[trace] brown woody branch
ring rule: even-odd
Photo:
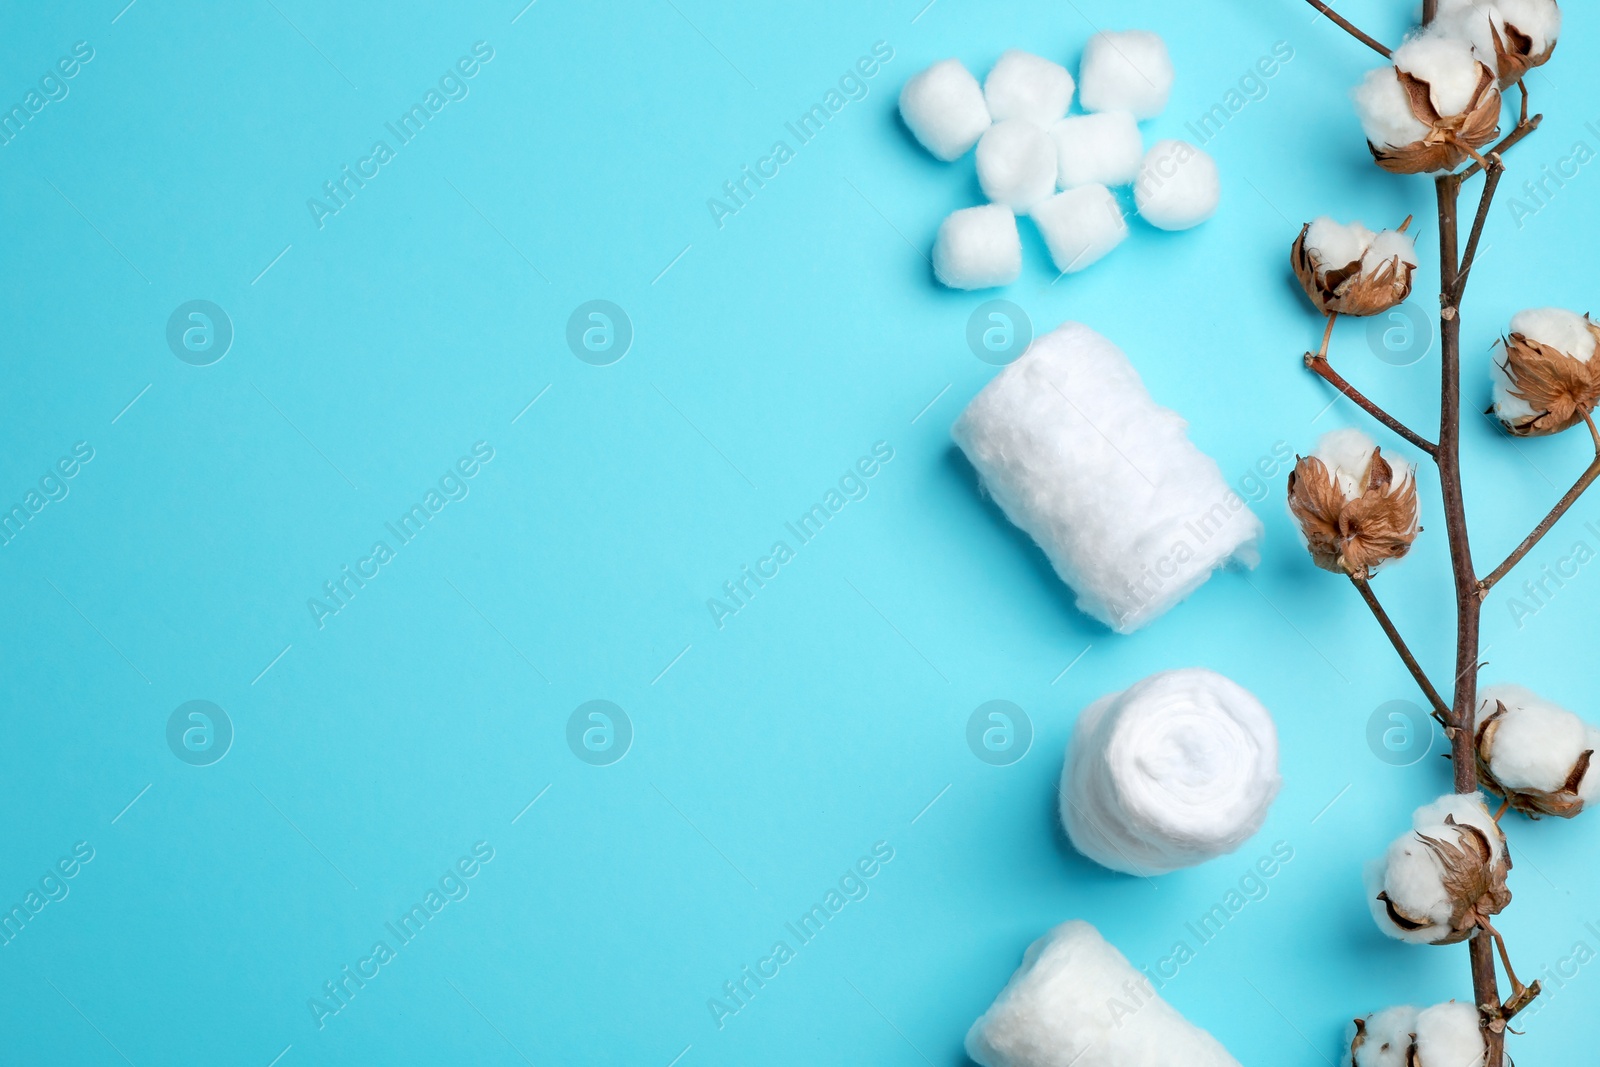
[[[1450,726],[1450,709],[1431,682],[1372,590],[1368,579],[1352,577],[1351,580],[1406,666],[1434,709],[1434,717],[1443,725]]]
[[[1306,0],[1310,5],[1354,37],[1387,59],[1393,54],[1390,49],[1355,26],[1321,0]]]
[[[1333,369],[1325,356],[1307,353],[1304,362],[1308,368],[1380,422],[1413,445],[1431,456],[1436,456],[1437,446],[1406,426],[1364,395]]]
[[[1478,583],[1480,599],[1527,555],[1600,476],[1600,432],[1592,416],[1585,411],[1584,418],[1595,444],[1596,454],[1594,459],[1571,488],[1560,499],[1546,516],[1501,565]]]

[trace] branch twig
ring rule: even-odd
[[[1373,592],[1367,579],[1352,577],[1351,581],[1381,626],[1403,662],[1433,707],[1435,717],[1443,726],[1449,726],[1450,709],[1431,682]]]
[[[1491,153],[1479,205],[1463,256],[1458,276],[1450,300],[1451,306],[1459,307],[1471,269],[1474,265],[1479,244],[1497,187],[1505,171],[1504,162],[1498,154]]]
[[[1321,0],[1306,0],[1310,5],[1354,37],[1387,59],[1392,56],[1391,50],[1378,41],[1362,31],[1336,12]]]
[[[1325,357],[1307,353],[1304,360],[1306,366],[1373,417],[1413,445],[1431,456],[1436,456],[1437,446],[1427,440],[1396,419],[1366,397],[1333,369]]]
[[[1510,134],[1488,149],[1484,157],[1501,156],[1540,126],[1543,118],[1543,114],[1536,114],[1531,118],[1519,123]],[[1476,162],[1456,176],[1462,183],[1477,174],[1483,168],[1481,163]]]
[[[1600,430],[1596,426],[1593,416],[1585,412],[1584,417],[1595,443],[1596,454],[1594,459],[1567,493],[1563,495],[1554,507],[1503,563],[1478,583],[1480,599],[1527,555],[1581,496],[1600,476]]]

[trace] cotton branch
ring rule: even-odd
[[[1600,432],[1591,414],[1584,412],[1584,418],[1595,444],[1596,454],[1594,459],[1572,487],[1557,503],[1546,516],[1503,563],[1478,583],[1480,599],[1538,544],[1554,525],[1576,502],[1579,498],[1600,476]]]
[[[1392,416],[1364,395],[1333,369],[1325,356],[1307,353],[1304,363],[1308,368],[1388,428],[1430,456],[1436,456],[1437,446],[1427,440]]]
[[[1321,0],[1306,0],[1310,5],[1357,39],[1387,59],[1393,54],[1390,49],[1355,26]]]
[[[1367,579],[1352,576],[1351,580],[1382,628],[1402,660],[1433,707],[1434,716],[1442,725],[1449,726],[1450,709],[1431,682],[1373,592]]]

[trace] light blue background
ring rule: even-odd
[[[947,425],[994,371],[965,346],[967,315],[990,295],[1016,300],[1042,329],[1076,317],[1114,338],[1235,483],[1279,442],[1305,452],[1319,432],[1360,418],[1299,366],[1320,325],[1288,280],[1286,252],[1301,223],[1322,212],[1388,226],[1416,212],[1425,262],[1417,306],[1435,286],[1431,185],[1371,167],[1345,93],[1375,58],[1299,3],[913,0],[741,6],[690,0],[315,4],[301,0],[98,0],[10,6],[0,20],[0,100],[8,108],[81,39],[95,57],[0,155],[4,359],[0,388],[0,500],[9,508],[79,440],[95,457],[0,555],[4,750],[0,901],[9,907],[80,840],[96,855],[0,955],[5,1062],[96,1064],[596,1063],[646,1065],[961,1064],[961,1039],[1035,937],[1064,918],[1090,919],[1137,964],[1153,964],[1279,840],[1295,857],[1163,991],[1249,1065],[1334,1061],[1347,1019],[1390,1003],[1470,995],[1464,949],[1412,949],[1380,938],[1361,903],[1358,870],[1448,778],[1438,756],[1396,769],[1368,750],[1369,715],[1414,689],[1353,592],[1303,558],[1272,476],[1264,565],[1248,578],[1228,573],[1138,636],[1117,637],[1078,614],[1039,554],[980,497]],[[952,53],[980,73],[1013,45],[1069,63],[1096,26],[1162,30],[1179,69],[1171,104],[1146,137],[1179,136],[1281,40],[1295,55],[1210,143],[1225,186],[1219,215],[1194,233],[1163,235],[1142,224],[1104,264],[1054,284],[1042,243],[1026,224],[1024,277],[999,295],[943,291],[922,258],[943,215],[977,197],[971,162],[935,164],[899,126],[893,101],[912,72]],[[1225,671],[1276,712],[1286,784],[1264,831],[1237,854],[1154,882],[1105,873],[1069,851],[1054,823],[1054,779],[1077,710],[1154,670],[1190,664]],[[1466,408],[1485,406],[1488,345],[1520,306],[1592,307],[1600,177],[1583,170],[1531,219],[1495,209],[1466,309]],[[1600,936],[1594,823],[1512,823],[1516,901],[1501,923],[1526,978]],[[1588,460],[1580,437],[1513,444],[1469,414],[1466,486],[1481,572],[1507,552]],[[1518,628],[1498,592],[1485,609],[1486,680],[1517,679],[1589,715],[1599,579],[1588,568]],[[1514,156],[1508,193],[1597,134],[1596,14],[1575,6],[1554,65],[1531,80],[1546,127]],[[1453,648],[1436,478],[1424,471],[1425,535],[1378,589],[1438,678]],[[307,1004],[479,840],[495,850],[470,887],[320,1030]],[[305,604],[480,440],[495,459],[322,630]],[[705,605],[879,440],[895,458],[721,631]],[[321,230],[305,205],[480,40],[495,58]],[[895,55],[829,126],[719,229],[705,205],[881,40]],[[721,1030],[706,1006],[880,840],[895,858]],[[1436,412],[1437,346],[1412,367],[1387,366],[1349,322],[1336,335],[1336,365],[1419,425]],[[1597,1036],[1592,966],[1554,994],[1513,1047],[1519,1062],[1547,1062]],[[624,306],[637,332],[630,352],[609,368],[579,362],[563,340],[571,310],[596,297]],[[232,351],[209,368],[180,363],[164,342],[168,314],[189,299],[215,300],[234,322]],[[991,698],[1021,704],[1037,732],[1027,757],[1005,768],[979,762],[964,741],[968,714]],[[598,697],[624,707],[637,734],[625,759],[604,768],[580,762],[564,740],[572,709]],[[237,730],[226,759],[197,769],[167,749],[166,718],[191,698],[218,702]],[[1516,583],[1600,536],[1600,501],[1586,501],[1529,560]],[[1349,0],[1348,14],[1392,42],[1404,28],[1404,4]]]

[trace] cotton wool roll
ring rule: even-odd
[[[1155,118],[1165,109],[1174,79],[1174,69],[1164,41],[1156,33],[1140,30],[1101,32],[1089,37],[1081,60],[1079,84],[1080,103],[1087,112],[1124,111],[1141,120]]]
[[[1234,851],[1259,830],[1281,786],[1276,729],[1270,713],[1250,692],[1222,675],[1199,667],[1156,673],[1124,691],[1100,698],[1079,715],[1068,750],[1059,790],[1060,817],[1072,843],[1083,855],[1113,870],[1145,876],[1185,868]]]
[[[957,210],[945,219],[939,228],[933,251],[932,261],[935,274],[940,282],[951,288],[970,290],[1006,285],[1016,280],[1021,270],[1021,244],[1015,215],[1008,207],[992,204]]]
[[[1164,140],[1153,145],[1143,160],[1135,187],[1135,202],[1139,214],[1153,226],[1170,231],[1187,230],[1210,218],[1216,211],[1220,198],[1220,182],[1217,167],[1211,155],[1182,140]]]
[[[1110,111],[1061,119],[1050,128],[1058,149],[1058,184],[1063,190],[1093,184],[1111,186],[1128,185],[1136,179],[1144,152],[1141,133],[1133,116],[1126,112]]]
[[[1075,87],[1072,77],[1064,67],[1039,56],[1019,50],[1007,50],[984,80],[984,94],[991,117],[997,122],[1019,117],[1044,127],[1065,115],[1070,105]]]
[[[902,118],[917,140],[938,159],[948,162],[959,158],[974,146],[992,122],[983,93],[976,79],[957,59],[951,58],[933,64],[907,81],[900,94],[899,105]]]
[[[1057,154],[1054,141],[1042,127],[1023,119],[1011,119],[997,122],[984,132],[977,145],[976,166],[980,185],[987,199],[1019,211],[1026,211],[1053,194],[1056,188]]]
[[[952,436],[976,469],[983,485],[1009,519],[1039,543],[1060,577],[1075,591],[1078,608],[1121,633],[1130,633],[1164,613],[1201,585],[1215,569],[1231,562],[1255,567],[1262,524],[1224,480],[1217,464],[1188,441],[1184,418],[1152,400],[1136,370],[1119,348],[1084,324],[1069,323],[1034,340],[1024,355],[1006,367],[973,399],[952,427]]]
[[[966,1055],[982,1067],[1168,1067],[1239,1067],[1238,1063],[1212,1035],[1192,1024],[1150,988],[1150,980],[1138,971],[1087,922],[1076,920],[1061,924],[1029,946],[1021,964],[988,1010],[971,1026],[965,1041]],[[1135,998],[1131,1011],[1115,1011],[1114,998]]]
[[[1105,185],[1091,184],[1070,189],[1049,198],[1033,208],[1031,215],[1045,241],[1056,269],[1063,273],[1073,273],[1085,269],[1112,251],[1129,233],[1121,207]]]

